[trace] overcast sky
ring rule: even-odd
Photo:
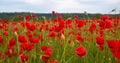
[[[43,13],[51,13],[51,11],[55,11],[59,13],[83,13],[85,11],[87,11],[89,13],[107,13],[111,11],[112,9],[116,8],[118,13],[119,13],[120,7],[120,0],[0,0],[0,12],[28,12]]]

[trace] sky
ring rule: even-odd
[[[56,11],[58,13],[84,13],[84,11],[87,11],[89,13],[102,13],[104,14],[109,13],[112,9],[116,9],[116,12],[119,13],[120,13],[120,0],[0,0],[0,12],[27,12],[42,13],[51,13],[52,11]]]

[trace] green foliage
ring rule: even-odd
[[[99,18],[103,15],[101,14],[94,14],[94,18],[101,19]]]

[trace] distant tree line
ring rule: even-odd
[[[0,18],[4,20],[5,19],[9,20],[14,19],[12,20],[17,20],[18,15],[22,15],[24,18],[25,14],[30,14],[28,15],[33,14],[28,12],[24,12],[18,13],[19,12],[11,13],[7,13],[3,12],[5,13],[0,13]],[[73,19],[74,17],[74,15],[76,15],[80,18],[78,19],[87,19],[87,17],[83,14],[85,13],[61,13],[61,14],[63,18],[64,19],[68,19],[69,18]],[[48,19],[52,19],[53,17],[51,13],[34,13],[37,17],[39,19],[41,19],[42,16],[45,16],[47,20]],[[102,14],[97,13],[95,14],[88,14],[88,15],[92,20],[92,18],[96,18],[99,19]],[[58,16],[56,15],[55,15],[54,18]],[[113,16],[115,15],[110,15]]]

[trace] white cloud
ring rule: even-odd
[[[44,0],[25,0],[26,3],[33,4],[39,4],[44,3]]]
[[[61,0],[54,2],[55,4],[56,5],[52,7],[58,11],[68,10],[72,10],[76,8],[80,8],[80,5],[82,8],[82,5],[74,0],[68,0],[70,1],[66,0]]]
[[[120,3],[120,0],[103,0],[104,3],[109,4],[113,4]]]
[[[53,10],[59,12],[70,12],[68,13],[72,12],[76,12],[74,13],[78,12],[83,13],[85,10],[91,13],[100,13],[98,12],[102,13],[106,13],[110,10],[116,8],[120,9],[118,8],[120,8],[119,6],[120,0],[9,0],[11,1],[7,0],[0,0],[0,7],[2,11],[7,11],[5,10],[10,11],[15,11],[13,10],[18,11],[22,11],[20,10],[14,10],[16,9],[21,9],[27,11],[34,12],[38,12],[43,13],[41,12],[47,13],[53,11]],[[11,8],[13,8],[13,7],[14,5],[14,7],[14,9],[12,9]],[[9,9],[10,9],[12,10],[6,10]],[[10,4],[14,4],[12,5]],[[3,8],[5,9],[2,9]]]
[[[76,11],[76,13],[79,9],[79,11],[82,10],[84,9],[82,8],[86,8],[90,7],[81,3],[83,2],[79,2],[76,0],[25,0],[26,4],[27,3],[41,7],[45,7],[51,11],[54,10],[58,12],[72,12]],[[83,12],[84,12],[84,11],[83,10]]]

